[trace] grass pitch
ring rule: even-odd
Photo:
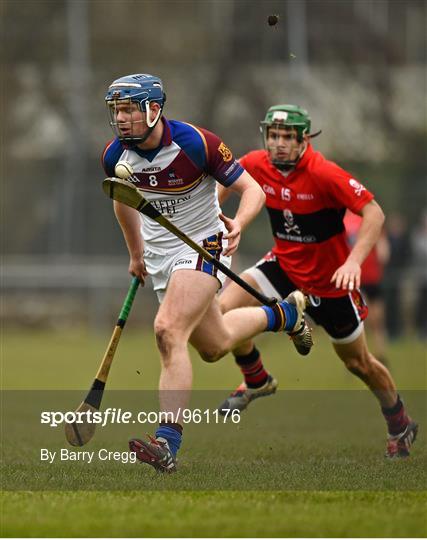
[[[23,537],[31,536],[58,537],[66,536],[81,537],[254,537],[414,537],[425,536],[425,500],[422,493],[406,492],[221,492],[112,492],[39,492],[10,493],[3,495],[2,513],[8,517],[3,526],[3,535]]]
[[[424,434],[426,373],[425,346],[410,340],[392,344],[389,354],[392,372],[406,401],[421,424],[420,435],[410,460],[388,463],[383,460],[384,428],[376,402],[357,380],[345,371],[326,340],[317,331],[315,348],[308,358],[300,358],[284,336],[267,336],[258,341],[266,364],[278,379],[282,392],[273,397],[253,403],[238,425],[186,426],[184,443],[180,458],[181,473],[161,478],[150,468],[131,464],[91,465],[76,463],[41,463],[33,451],[43,443],[52,448],[66,446],[59,431],[40,431],[40,426],[23,430],[26,421],[15,407],[16,417],[10,417],[6,400],[2,455],[5,466],[2,476],[3,492],[1,498],[2,536],[66,536],[89,537],[105,536],[152,537],[184,536],[203,537],[281,537],[286,536],[377,537],[426,536],[426,451]],[[40,396],[49,395],[62,411],[64,402],[75,408],[92,380],[109,336],[92,336],[82,333],[8,333],[3,340],[3,388],[18,390],[13,396],[22,396],[22,411],[35,410]],[[148,395],[154,397],[159,373],[159,363],[152,332],[138,333],[129,328],[123,337],[113,365],[104,405],[126,402],[124,396],[133,396],[145,403]],[[196,396],[214,404],[241,380],[230,356],[215,365],[206,365],[194,354]],[[125,449],[128,433],[118,431],[100,431],[88,446],[92,449],[104,446]],[[50,392],[31,392],[40,388]]]

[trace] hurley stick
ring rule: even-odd
[[[110,369],[120,338],[123,329],[125,325],[137,291],[139,284],[138,278],[133,277],[131,284],[119,315],[118,320],[91,388],[85,399],[75,411],[77,413],[84,413],[98,411],[100,407],[106,383]],[[74,446],[83,446],[93,437],[96,427],[95,422],[88,422],[85,414],[81,415],[82,423],[78,422],[70,423],[65,424],[65,435],[68,442]]]
[[[145,199],[140,191],[132,184],[125,180],[117,178],[106,178],[103,182],[103,189],[106,195],[115,200],[134,208],[157,222],[176,236],[202,256],[204,260],[210,263],[226,275],[259,301],[265,305],[271,306],[277,304],[277,299],[267,297],[255,289],[212,255],[200,245],[194,241],[183,232],[175,225],[161,214],[149,201]]]

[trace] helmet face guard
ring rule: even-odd
[[[105,99],[109,111],[110,119],[110,125],[115,135],[123,142],[130,146],[134,146],[145,142],[157,124],[161,117],[166,97],[163,88],[162,81],[157,77],[147,74],[136,74],[123,77],[114,81],[108,89]],[[129,134],[123,135],[117,120],[118,105],[129,105],[130,123],[131,129]],[[132,121],[132,105],[134,102],[137,106],[138,110],[146,115],[145,122],[149,129],[141,136],[133,135],[133,125],[144,122],[141,120]],[[152,121],[150,118],[150,102],[155,102],[159,104],[160,108],[156,116]]]
[[[285,129],[289,130],[293,129],[297,132],[296,139],[298,144],[302,143],[305,135],[310,135],[311,120],[306,110],[294,105],[278,105],[269,108],[267,112],[264,120],[260,122],[260,130],[263,137],[264,148],[270,153],[268,143],[269,129],[273,127],[279,129]],[[287,160],[271,159],[273,165],[280,170],[290,170],[295,167],[301,156],[301,151],[295,160]]]

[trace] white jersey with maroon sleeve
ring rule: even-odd
[[[114,176],[114,169],[117,162],[123,160],[131,164],[134,172],[131,180],[153,206],[192,239],[199,242],[217,232],[225,232],[225,228],[218,216],[220,212],[217,195],[216,181],[227,187],[239,178],[243,171],[242,166],[234,158],[227,146],[213,133],[189,124],[163,118],[164,132],[160,146],[154,150],[145,151],[136,147],[128,148],[116,138],[106,146],[102,158],[104,169],[108,176]],[[143,236],[146,250],[159,255],[166,255],[184,243],[152,219],[143,216]]]

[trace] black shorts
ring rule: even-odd
[[[357,289],[337,298],[319,297],[311,297],[317,305],[308,307],[306,312],[314,322],[324,328],[333,341],[345,343],[354,341],[359,336],[363,329],[362,321],[367,317],[368,309],[360,291]],[[289,293],[298,288],[290,279],[280,266],[274,255],[268,254],[267,256],[245,272],[250,274],[257,282],[264,295],[285,298]]]

